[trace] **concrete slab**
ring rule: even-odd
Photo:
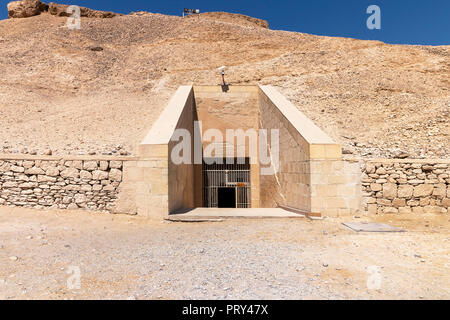
[[[258,219],[267,218],[303,218],[306,216],[298,214],[279,208],[197,208],[170,214],[168,220],[190,219],[188,220],[197,219],[195,220],[204,219],[213,219],[236,218],[260,218]]]
[[[345,223],[341,223],[345,226],[356,232],[405,232],[405,230],[386,224],[382,223],[364,222],[357,222],[353,223],[351,222],[347,222]]]

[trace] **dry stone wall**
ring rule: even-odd
[[[400,161],[390,160],[367,161],[362,168],[363,172],[361,181],[362,185],[364,209],[372,214],[383,213],[448,213],[450,204],[450,161],[422,160],[404,160]]]
[[[55,209],[82,209],[113,211],[119,187],[122,180],[123,161],[113,160],[40,160],[32,159],[0,160],[0,205]]]
[[[84,209],[113,212],[136,213],[128,208],[123,208],[124,198],[127,205],[130,200],[135,207],[141,207],[148,211],[167,210],[167,182],[163,183],[167,176],[167,161],[155,160],[137,161],[133,158],[110,157],[102,160],[88,159],[61,159],[51,156],[39,158],[31,156],[17,157],[16,159],[0,158],[0,205],[55,209]],[[387,213],[436,213],[441,214],[450,213],[450,160],[373,159],[360,162],[362,170],[361,181],[362,209],[370,214]],[[328,188],[334,188],[333,183],[344,184],[342,178],[332,176],[333,180],[327,180],[326,192],[332,192]],[[162,197],[149,202],[150,194]],[[123,193],[126,184],[133,187],[127,192]],[[162,163],[162,168],[155,168],[153,163]],[[140,172],[146,168],[150,172]],[[161,154],[167,156],[167,150]],[[119,198],[119,187],[122,191]],[[161,170],[158,174],[153,171]],[[346,168],[345,173],[350,174]]]

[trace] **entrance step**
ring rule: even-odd
[[[278,218],[303,218],[306,216],[288,211],[281,208],[210,208],[196,208],[191,210],[178,212],[173,214],[170,214],[167,220],[177,221],[184,220],[215,220],[237,218],[251,218],[255,219]]]

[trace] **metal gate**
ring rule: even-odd
[[[250,167],[249,158],[245,158],[238,161],[238,158],[228,158],[232,164],[227,164],[227,158],[220,159],[215,157],[213,162],[213,158],[208,158],[208,163],[203,162],[202,168],[203,172],[203,203],[204,207],[218,207],[218,189],[223,187],[234,188],[236,195],[236,208],[250,208],[250,203],[251,199],[250,194],[251,190],[250,185]]]

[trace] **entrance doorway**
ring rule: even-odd
[[[251,208],[251,200],[250,193],[251,189],[250,180],[250,165],[249,158],[207,158],[203,163],[202,169],[203,173],[203,206],[215,208]]]
[[[220,187],[217,189],[218,195],[218,208],[236,208],[236,188],[234,187]]]

